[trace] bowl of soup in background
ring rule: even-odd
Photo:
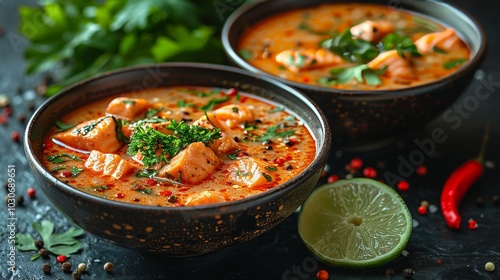
[[[457,100],[469,83],[485,55],[486,49],[486,37],[479,23],[464,11],[447,3],[428,1],[359,1],[347,5],[365,4],[376,5],[391,12],[395,9],[410,13],[441,26],[453,28],[469,49],[470,55],[468,61],[451,73],[430,82],[412,85],[408,87],[401,86],[396,88],[376,89],[361,89],[319,85],[285,77],[278,73],[284,73],[287,69],[271,61],[262,63],[265,67],[256,66],[247,59],[241,49],[242,38],[255,27],[263,26],[277,16],[287,13],[317,7],[324,4],[335,4],[342,5],[343,1],[310,1],[285,0],[281,1],[261,1],[241,7],[228,18],[223,28],[222,39],[227,56],[236,65],[250,71],[270,76],[279,81],[299,89],[313,99],[323,111],[329,120],[336,141],[341,145],[364,143],[384,139],[404,130],[426,124]],[[288,35],[296,31],[292,29],[301,29],[303,40],[315,35],[306,33],[317,27],[322,32],[329,30],[310,24],[314,14],[310,13],[299,22],[295,19],[288,20],[284,18],[274,25],[278,29],[283,28],[283,33],[274,32],[272,42],[264,42],[260,45],[263,50],[275,41],[283,45],[291,45],[286,41]],[[266,67],[280,67],[279,71],[262,70]],[[275,59],[276,53],[267,53],[271,60]],[[300,42],[297,49],[302,47]],[[252,55],[266,55],[260,53]],[[322,34],[320,38],[326,38]]]
[[[67,88],[45,102],[35,113],[28,124],[24,144],[26,155],[42,190],[58,210],[66,217],[87,232],[121,246],[168,256],[182,256],[202,254],[227,246],[247,241],[261,235],[281,222],[294,212],[308,196],[319,179],[331,150],[331,133],[326,118],[310,99],[294,89],[267,77],[256,75],[233,67],[191,63],[167,63],[127,68],[105,73],[83,81]],[[196,206],[168,207],[148,206],[110,200],[75,188],[43,164],[45,139],[47,135],[57,121],[67,114],[81,107],[99,100],[127,92],[137,92],[171,86],[179,86],[233,88],[274,104],[279,104],[306,124],[316,142],[316,156],[312,163],[295,177],[286,182],[264,192],[243,199],[222,203]]]

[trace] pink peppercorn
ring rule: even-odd
[[[407,191],[409,188],[409,183],[407,181],[403,180],[403,181],[398,182],[397,187],[398,190],[403,191]]]
[[[372,178],[372,179],[377,177],[377,171],[372,167],[367,167],[363,169],[363,175],[368,178]]]

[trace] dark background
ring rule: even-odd
[[[316,260],[303,244],[297,232],[297,214],[293,215],[275,229],[250,242],[198,257],[170,259],[147,255],[131,250],[118,247],[87,234],[81,239],[85,249],[70,258],[74,268],[81,262],[88,264],[88,271],[81,279],[314,279],[317,271],[323,268],[330,273],[330,279],[403,279],[402,269],[411,268],[416,272],[412,279],[500,279],[500,206],[493,204],[492,197],[500,194],[500,145],[500,126],[499,120],[500,98],[500,70],[499,64],[500,36],[500,3],[496,0],[481,1],[462,0],[450,2],[463,8],[478,19],[483,26],[488,37],[488,54],[476,78],[483,78],[482,82],[475,78],[455,105],[465,105],[467,98],[471,99],[477,89],[486,94],[484,83],[489,83],[489,98],[479,102],[478,108],[459,118],[462,123],[446,122],[441,115],[421,129],[406,132],[395,138],[386,146],[376,150],[356,152],[335,148],[330,158],[328,174],[344,174],[344,165],[354,157],[361,157],[367,165],[377,167],[380,179],[386,179],[384,175],[389,173],[398,174],[398,169],[403,159],[409,160],[411,155],[420,149],[414,142],[430,138],[434,129],[443,129],[447,139],[441,143],[436,143],[434,149],[426,155],[424,164],[430,171],[423,177],[413,174],[408,177],[411,186],[409,191],[400,193],[410,209],[414,218],[415,226],[406,249],[408,254],[378,268],[363,270],[344,270],[327,266]],[[13,130],[23,134],[25,123],[17,119],[22,113],[28,117],[34,112],[30,108],[39,106],[44,100],[33,91],[40,78],[24,76],[22,50],[29,42],[18,32],[17,1],[0,0],[0,39],[0,94],[8,94],[14,111],[7,123],[0,126],[0,176],[2,184],[7,179],[7,165],[16,165],[17,196],[24,196],[24,206],[16,207],[18,233],[28,233],[36,236],[30,223],[47,219],[56,223],[56,231],[61,232],[73,225],[60,214],[39,190],[36,199],[29,199],[25,193],[31,186],[38,190],[37,184],[27,164],[21,142],[12,142],[10,135]],[[481,141],[484,126],[487,122],[491,124],[491,136],[486,155],[488,165],[482,178],[474,184],[461,203],[460,210],[463,219],[460,231],[452,231],[446,226],[440,211],[422,216],[416,213],[422,199],[439,206],[440,192],[449,174],[462,163],[477,154]],[[7,270],[7,208],[3,202],[0,208],[0,217],[2,224],[0,232],[1,268],[0,279],[72,279],[71,274],[65,274],[59,269],[54,256],[49,259],[29,260],[34,252],[17,252],[16,258],[17,274],[13,277]],[[52,263],[53,273],[48,276],[43,275],[41,267],[44,262]],[[497,270],[491,273],[485,271],[484,266],[489,260],[497,265]],[[102,267],[108,261],[114,263],[116,269],[111,273],[106,273]],[[466,226],[469,218],[475,219],[480,227],[472,231]],[[390,277],[386,277],[385,272],[388,267],[396,273]],[[484,207],[478,207],[477,198],[483,198]],[[19,2],[31,4],[36,2],[24,0]],[[2,186],[0,194],[7,194]]]

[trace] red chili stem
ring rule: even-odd
[[[484,155],[487,143],[489,139],[489,124],[486,124],[483,136],[483,140],[478,157],[467,161],[453,171],[447,180],[441,194],[441,209],[446,222],[449,227],[453,229],[460,229],[461,217],[458,210],[460,202],[470,187],[480,178],[483,173],[484,169],[482,164],[484,159]]]

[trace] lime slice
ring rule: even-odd
[[[398,257],[404,249],[409,239],[412,228],[412,217],[404,201],[392,188],[375,180],[360,178],[341,180],[318,187],[305,202],[299,215],[298,224],[299,234],[309,249],[320,259],[326,263],[334,266],[350,268],[367,268],[382,265]]]

